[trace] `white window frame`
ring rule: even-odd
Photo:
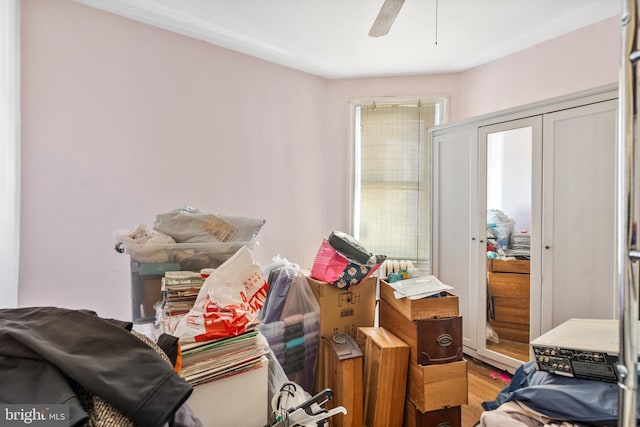
[[[391,104],[415,104],[419,102],[423,104],[432,103],[436,104],[436,124],[442,124],[447,122],[448,118],[448,106],[449,98],[446,96],[417,96],[415,97],[386,97],[368,98],[352,100],[350,104],[351,122],[352,168],[352,181],[350,186],[351,190],[350,209],[351,233],[356,239],[360,239],[359,233],[361,212],[360,211],[360,191],[359,184],[361,180],[361,172],[360,165],[362,152],[360,152],[359,135],[360,123],[356,108],[374,104],[378,106],[383,106]],[[422,269],[429,271],[430,267],[429,259],[421,259],[418,266]],[[429,149],[430,143],[425,129],[425,142],[427,145],[426,149]],[[391,254],[385,254],[391,259],[399,259]],[[427,206],[425,214],[429,216],[428,212],[430,208]],[[431,165],[426,166],[431,170]]]

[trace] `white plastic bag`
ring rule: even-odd
[[[244,245],[231,257],[207,277],[200,290],[193,307],[179,322],[176,328],[175,335],[183,342],[197,342],[238,335],[246,331],[247,327],[256,322],[258,313],[264,304],[268,290],[268,286],[263,276],[261,267],[254,263],[251,251]]]

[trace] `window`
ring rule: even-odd
[[[352,217],[354,237],[373,253],[386,255],[390,259],[412,260],[417,267],[429,270],[430,229],[430,147],[427,128],[443,122],[447,100],[440,98],[436,99],[393,100],[354,103],[354,179]]]

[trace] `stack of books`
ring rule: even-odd
[[[267,355],[270,350],[267,340],[260,332],[254,328],[240,335],[210,341],[191,343],[181,345],[182,355],[182,365],[179,374],[192,386],[221,379],[230,376],[262,367],[264,363],[263,357]]]
[[[521,257],[530,257],[530,245],[531,237],[530,233],[521,233],[512,233],[511,237],[511,241],[510,250],[505,252],[508,256]]]
[[[194,304],[205,279],[199,272],[185,271],[167,271],[161,281],[162,301],[162,306],[161,315],[158,320],[163,327],[163,332],[172,333],[175,326],[182,317],[187,314]]]

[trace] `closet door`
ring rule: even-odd
[[[511,259],[487,263],[487,246],[480,248],[479,254],[486,262],[480,264],[478,295],[478,305],[484,302],[483,310],[478,311],[477,324],[486,326],[487,330],[477,328],[477,349],[479,357],[505,369],[516,369],[530,358],[529,343],[531,336],[537,337],[540,333],[540,262],[541,198],[542,116],[536,115],[479,127],[478,134],[478,196],[480,241],[487,240],[487,229],[490,222],[489,210],[500,210],[514,222],[514,231],[526,230],[530,237],[530,250],[512,254],[513,247],[508,240],[500,246],[492,239],[497,251],[503,251]]]
[[[547,114],[543,118],[543,216],[542,257],[542,334],[570,318],[612,318],[616,316],[617,292],[614,273],[615,205],[615,161],[618,101],[610,100]]]
[[[467,127],[463,126],[435,131],[432,135],[432,257],[431,270],[443,282],[454,287],[454,292],[459,298],[459,309],[463,319],[463,344],[466,350],[476,350],[477,282],[479,242],[477,228],[477,130],[475,126]]]

